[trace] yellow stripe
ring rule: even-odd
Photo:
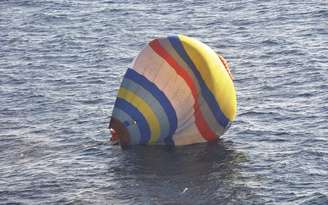
[[[141,98],[134,93],[125,88],[121,87],[118,93],[118,97],[122,98],[131,104],[139,110],[143,115],[147,121],[150,128],[151,134],[151,138],[149,142],[151,144],[152,144],[156,143],[159,137],[160,133],[160,125],[158,120],[155,114],[149,105]]]
[[[179,38],[182,43],[185,50],[188,55],[193,62],[197,69],[200,73],[202,78],[209,89],[211,91],[225,116],[231,121],[235,119],[237,107],[236,92],[232,81],[228,73],[225,69],[217,54],[210,48],[206,45],[195,39],[187,37],[183,35],[179,35]]]

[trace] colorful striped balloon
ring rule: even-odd
[[[235,89],[231,77],[228,65],[222,56],[218,56],[211,48],[197,40],[183,35],[156,39],[150,42],[139,54],[134,60],[131,67],[127,71],[123,79],[114,107],[109,127],[112,133],[112,140],[119,140],[121,145],[132,144],[155,144],[182,145],[198,143],[215,140],[225,132],[235,118],[237,106]]]

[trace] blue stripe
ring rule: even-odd
[[[164,140],[165,143],[170,145],[174,144],[172,138],[177,128],[177,118],[175,110],[165,95],[157,86],[142,75],[141,75],[134,70],[132,69],[128,69],[125,75],[125,77],[137,83],[152,94],[162,106],[169,120],[170,126],[170,130],[168,135]]]
[[[125,100],[119,97],[116,99],[115,106],[116,107],[129,114],[136,122],[140,132],[141,136],[140,140],[140,144],[146,144],[150,139],[150,129],[148,124],[146,120],[140,111],[131,104]]]
[[[158,100],[147,90],[137,83],[133,81],[128,78],[124,78],[123,83],[122,81],[121,87],[128,89],[136,95],[143,99],[151,108],[155,114],[159,122],[160,126],[160,134],[157,143],[162,144],[164,143],[164,139],[168,136],[169,136],[170,126],[169,120],[164,109]]]
[[[202,78],[200,73],[186,52],[180,40],[177,36],[168,37],[168,38],[172,46],[177,52],[180,56],[187,64],[196,78],[198,82],[201,89],[201,92],[209,107],[213,113],[218,123],[219,123],[224,127],[228,126],[229,120],[224,114],[217,103],[215,98],[214,96],[208,88]]]
[[[131,144],[139,144],[140,140],[140,134],[139,129],[137,125],[133,123],[134,119],[129,115],[125,112],[117,107],[115,107],[113,111],[113,112],[112,116],[119,120],[127,127],[129,133],[130,141]]]

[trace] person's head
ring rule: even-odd
[[[129,143],[129,134],[127,129],[124,124],[117,119],[113,117],[112,116],[109,124],[109,128],[111,135],[111,136],[110,140],[112,144],[119,144],[123,147],[127,146]]]

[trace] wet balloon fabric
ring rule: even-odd
[[[218,55],[208,46],[195,39],[182,35],[156,39],[150,42],[139,54],[134,60],[131,67],[127,71],[123,78],[122,84],[118,92],[118,97],[114,106],[112,117],[120,120],[129,131],[130,144],[157,144],[180,145],[191,144],[215,140],[224,133],[235,118],[236,114],[236,95],[233,83],[225,64]]]
[[[191,1],[80,0],[1,0],[0,5],[0,204],[74,204],[145,205],[182,204],[281,205],[328,205],[328,92],[327,51],[328,45],[327,0],[265,1],[261,0]],[[108,144],[108,123],[120,87],[128,68],[134,71],[131,62],[153,38],[175,36],[181,33],[199,40],[226,58],[233,73],[238,102],[238,114],[231,126],[220,138],[222,142],[213,144],[201,143],[167,149],[167,146],[133,146],[126,150]],[[149,86],[154,96],[153,100],[162,99],[154,111],[168,113],[172,107]],[[167,47],[159,41],[165,51],[172,51],[174,46]],[[220,107],[221,111],[230,121],[229,114]],[[171,115],[167,115],[169,122],[175,122]],[[172,78],[167,86],[175,82]],[[166,132],[172,132],[168,125]]]

